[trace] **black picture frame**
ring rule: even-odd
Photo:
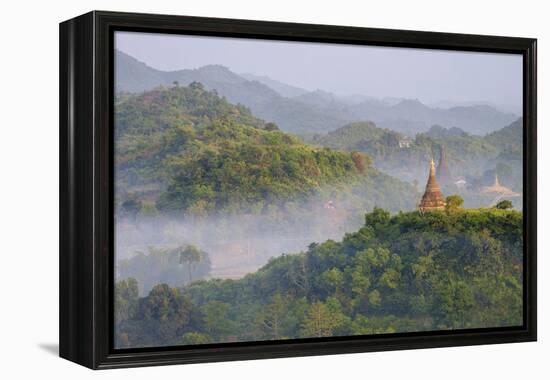
[[[535,341],[537,336],[536,239],[537,208],[536,153],[536,39],[394,30],[227,19],[94,11],[60,23],[60,356],[90,368],[96,369],[253,359],[469,345]],[[524,191],[524,323],[521,327],[410,333],[256,342],[215,344],[192,346],[115,350],[113,343],[113,162],[113,33],[118,30],[313,42],[487,52],[516,53],[523,55]]]

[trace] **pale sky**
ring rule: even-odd
[[[418,99],[426,103],[442,101],[473,102],[484,102],[521,108],[522,96],[522,55],[516,54],[462,52],[422,49],[396,48],[262,40],[191,36],[129,32],[115,32],[115,47],[154,68],[164,70],[194,69],[209,64],[220,64],[237,73],[249,73],[268,76],[273,79],[308,90],[321,89],[341,95],[359,94],[377,97],[397,97]]]

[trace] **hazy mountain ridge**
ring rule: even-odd
[[[426,105],[415,99],[396,99],[392,101],[372,98],[360,95],[341,97],[322,90],[308,91],[266,77],[247,74],[248,78],[234,73],[226,67],[219,65],[210,65],[199,68],[174,71],[162,71],[154,69],[122,52],[116,51],[116,64],[117,92],[140,92],[149,90],[159,85],[169,85],[175,82],[185,86],[193,82],[201,82],[209,89],[213,89],[233,103],[240,103],[250,108],[255,115],[266,120],[276,122],[284,131],[305,135],[328,132],[351,122],[365,120],[372,120],[380,126],[410,135],[426,131],[432,124],[438,124],[448,127],[458,127],[469,133],[482,135],[493,131],[516,120],[518,115],[502,112],[488,105],[459,106],[448,108],[434,108]]]
[[[242,77],[250,81],[256,81],[261,83],[273,89],[280,95],[284,97],[292,97],[299,96],[308,92],[307,90],[284,83],[270,78],[266,76],[262,76],[256,75],[249,73],[243,73],[245,74],[240,74]]]
[[[521,105],[503,104],[496,104],[491,102],[479,100],[477,101],[460,101],[444,100],[433,102],[434,103],[428,103],[427,105],[433,108],[442,108],[447,109],[456,107],[467,106],[471,106],[484,105],[489,106],[498,110],[505,113],[512,113],[518,115],[522,115],[522,109]]]
[[[297,133],[320,132],[331,130],[345,124],[346,120],[331,114],[330,110],[325,110],[286,98],[280,95],[273,89],[258,81],[250,81],[232,72],[225,67],[217,65],[210,65],[197,69],[166,72],[154,69],[120,51],[116,51],[116,60],[117,92],[142,92],[160,85],[170,85],[176,82],[184,86],[194,82],[200,82],[210,89],[225,97],[232,103],[240,103],[250,108],[256,116],[277,123],[284,131]]]

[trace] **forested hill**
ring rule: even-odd
[[[417,147],[427,148],[436,152],[438,147],[444,145],[451,156],[461,156],[462,160],[474,159],[482,157],[495,157],[501,152],[508,149],[522,149],[522,119],[520,118],[510,124],[484,136],[472,135],[459,128],[445,128],[439,125],[434,125],[424,133],[417,134],[414,138],[410,138],[400,133],[384,128],[378,127],[374,122],[356,122],[348,124],[336,130],[323,135],[318,135],[310,140],[320,145],[343,150],[360,150],[368,153],[375,159],[379,157],[383,158],[405,147],[413,151]],[[410,141],[410,147],[399,144],[406,140]]]
[[[484,139],[492,145],[501,147],[502,150],[517,150],[522,151],[523,147],[523,119],[521,118],[507,126],[503,128],[491,133],[486,135]]]
[[[372,157],[375,167],[397,178],[409,181],[417,180],[421,184],[425,179],[427,163],[432,157],[438,161],[441,149],[444,148],[447,164],[455,177],[462,176],[473,186],[477,188],[493,184],[495,171],[505,184],[516,191],[522,192],[522,119],[520,118],[509,125],[484,136],[472,135],[459,128],[445,128],[435,124],[425,133],[420,133],[411,138],[391,130],[380,128],[372,122],[352,123],[327,134],[317,136],[309,140],[311,143],[340,150],[365,152]]]
[[[119,204],[138,212],[141,206],[154,207],[157,211],[208,215],[214,213],[261,213],[271,206],[282,207],[292,202],[295,208],[310,197],[321,195],[321,201],[331,197],[347,207],[362,210],[377,205],[392,208],[405,209],[414,207],[416,194],[411,186],[379,173],[371,167],[368,155],[356,152],[340,152],[308,145],[291,135],[279,131],[276,125],[255,118],[246,107],[232,105],[212,91],[208,91],[198,82],[187,87],[175,85],[137,94],[121,94],[116,103],[116,155],[117,185]]]
[[[183,146],[191,141],[189,134],[217,123],[244,125],[254,130],[267,127],[263,121],[254,117],[246,107],[233,105],[211,92],[206,91],[200,83],[193,83],[188,87],[173,86],[169,87],[160,87],[141,94],[123,94],[118,96],[115,103],[115,118],[116,164],[118,184],[124,190],[127,186],[155,183],[164,184],[173,173],[167,165],[165,161],[184,151],[190,151]]]
[[[374,157],[384,154],[380,151],[385,148],[394,148],[399,146],[399,141],[405,137],[403,134],[386,129],[377,127],[375,123],[366,121],[368,122],[356,122],[348,124],[324,135],[318,135],[314,138],[310,140],[317,144],[335,149],[344,150],[358,150],[367,152]]]
[[[312,244],[306,252],[281,256],[273,259],[261,269],[238,280],[216,280],[200,281],[183,288],[171,288],[166,285],[157,285],[146,297],[138,298],[136,281],[127,280],[118,283],[116,289],[119,317],[116,329],[117,347],[131,347],[315,337],[491,327],[518,326],[522,324],[522,215],[519,211],[490,209],[460,209],[422,214],[417,212],[401,213],[394,216],[380,209],[366,215],[364,226],[339,242],[329,240],[321,244]]]

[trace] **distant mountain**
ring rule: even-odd
[[[344,98],[322,91],[316,91],[296,96],[293,100],[321,108],[325,110],[331,110],[331,114],[339,118],[351,121],[368,120],[372,121],[381,127],[391,129],[412,136],[417,133],[427,131],[431,125],[440,125],[450,128],[459,128],[471,134],[482,135],[488,133],[512,122],[517,119],[517,115],[509,113],[504,113],[491,106],[485,105],[459,106],[446,109],[430,107],[415,99],[387,99],[383,100],[368,98],[360,103],[351,104]]]
[[[428,104],[430,107],[437,108],[443,108],[447,109],[455,107],[465,107],[482,105],[489,106],[495,108],[500,111],[506,113],[512,113],[518,115],[522,115],[522,110],[521,105],[503,104],[496,104],[491,102],[483,101],[457,101],[444,100]]]
[[[174,71],[162,71],[154,69],[122,52],[117,51],[115,61],[116,88],[117,92],[144,92],[161,85],[170,86],[177,82],[179,85],[186,86],[193,82],[199,82],[210,89],[214,89],[232,102],[247,105],[246,103],[261,103],[281,97],[274,90],[256,81],[249,81],[220,65],[209,65],[196,69],[190,69]],[[244,100],[248,100],[245,104]]]
[[[284,131],[302,134],[314,132],[324,132],[335,129],[346,123],[349,119],[343,119],[337,115],[332,114],[331,110],[300,102],[282,96],[274,89],[256,80],[250,81],[234,73],[225,67],[218,65],[210,65],[191,70],[182,70],[166,72],[152,68],[122,52],[117,50],[115,60],[116,92],[142,92],[161,85],[169,86],[176,82],[184,87],[192,82],[200,82],[208,89],[213,90],[225,97],[232,103],[240,103],[250,108],[255,115],[267,121],[276,122]]]
[[[341,95],[338,97],[341,102],[351,105],[353,105],[361,103],[368,101],[378,101],[385,104],[385,100],[380,100],[370,96],[359,94],[354,94],[350,95]]]
[[[307,92],[293,98],[293,100],[313,106],[321,107],[325,108],[330,107],[341,108],[345,107],[345,103],[342,102],[340,98],[333,94],[329,92],[321,90],[314,90],[316,91]]]
[[[116,86],[115,90],[118,92],[122,91],[131,92],[142,92],[160,85],[165,85],[170,83],[170,79],[167,77],[167,73],[162,71],[156,70],[128,55],[117,50],[115,53],[115,80]]]
[[[493,107],[483,105],[455,107],[447,109],[429,107],[417,100],[406,99],[392,106],[367,102],[352,106],[349,112],[355,116],[356,120],[366,119],[375,121],[380,126],[402,132],[410,135],[427,130],[430,126],[437,124],[448,127],[456,127],[473,134],[482,135],[488,133],[512,122],[517,119],[517,115],[499,111]]]
[[[269,87],[274,90],[280,95],[284,97],[292,97],[299,96],[303,94],[307,93],[307,90],[284,83],[270,78],[266,76],[260,76],[248,73],[243,74],[239,75],[250,81],[256,81],[261,83]]]
[[[471,134],[484,135],[513,122],[518,117],[514,114],[502,112],[489,105],[459,106],[450,108],[433,108],[413,99],[376,99],[362,96],[342,97],[320,90],[309,92],[272,79],[248,74],[244,77],[234,73],[224,66],[210,65],[195,69],[172,71],[162,71],[154,69],[118,50],[115,57],[116,92],[144,92],[160,85],[169,86],[176,82],[184,86],[194,82],[200,82],[208,89],[214,90],[232,103],[239,103],[249,107],[254,115],[268,121],[275,122],[282,130],[302,135],[310,135],[331,131],[351,122],[371,120],[381,127],[391,129],[412,136],[417,133],[427,131],[431,125],[437,124],[447,127],[458,127]]]

